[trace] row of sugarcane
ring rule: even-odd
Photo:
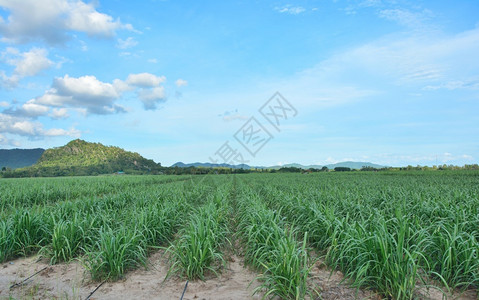
[[[0,262],[38,253],[49,259],[52,264],[78,259],[82,262],[94,280],[115,279],[121,278],[127,271],[146,264],[148,254],[152,251],[168,244],[173,238],[191,205],[196,206],[206,195],[209,191],[205,186],[191,186],[195,191],[185,191],[183,182],[173,182],[167,185],[152,185],[147,188],[143,186],[133,186],[117,193],[57,202],[44,206],[36,205],[29,208],[20,208],[0,220]]]
[[[472,289],[477,291],[479,284],[479,195],[477,185],[465,185],[464,180],[478,183],[478,176],[466,177],[461,175],[446,177],[427,175],[411,177],[396,177],[389,175],[334,175],[325,174],[311,177],[289,176],[262,178],[258,177],[250,182],[270,209],[282,211],[282,215],[302,233],[307,233],[307,242],[322,254],[329,267],[340,270],[345,274],[351,285],[362,288],[371,288],[384,297],[396,299],[411,299],[418,296],[421,289],[434,288],[450,294],[455,289]]]

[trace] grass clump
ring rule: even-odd
[[[54,264],[61,262],[67,262],[79,255],[82,250],[82,247],[86,238],[86,232],[85,228],[87,224],[83,219],[82,221],[77,213],[69,220],[64,220],[62,219],[53,221],[53,228],[51,236],[51,243],[42,249],[41,253],[51,258],[49,263]]]
[[[280,216],[280,211],[274,211],[267,209],[258,197],[249,190],[238,198],[238,208],[240,215],[240,221],[238,225],[238,232],[240,239],[244,245],[245,257],[245,263],[262,272],[258,279],[263,283],[255,289],[254,294],[265,290],[264,298],[271,296],[276,296],[282,299],[304,299],[307,295],[311,296],[312,292],[308,291],[307,280],[312,267],[306,248],[307,232],[302,243],[297,242],[297,235],[293,229],[285,230],[285,223]]]
[[[13,256],[14,250],[14,232],[12,228],[11,223],[7,221],[1,220],[0,223],[0,262],[3,262],[7,260]]]
[[[109,279],[114,280],[121,278],[127,271],[136,267],[141,264],[145,265],[146,261],[146,250],[141,246],[142,234],[136,228],[132,229],[123,227],[115,231],[109,228],[103,229],[99,232],[100,238],[95,244],[95,250],[91,252],[87,253],[86,267],[89,271],[93,280]]]
[[[221,250],[227,245],[228,241],[227,237],[228,232],[226,215],[222,212],[222,207],[217,207],[214,202],[209,202],[200,208],[190,217],[190,221],[179,233],[179,237],[167,250],[174,262],[171,267],[168,276],[174,273],[178,274],[189,279],[199,279],[204,280],[208,272],[215,274],[219,271],[219,267],[225,264],[224,256]]]

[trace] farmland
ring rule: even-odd
[[[152,257],[161,252],[167,272],[165,281],[174,280],[206,281],[223,276],[234,257],[239,257],[244,268],[255,273],[257,283],[250,292],[250,296],[295,299],[327,297],[321,282],[312,276],[319,265],[329,271],[337,270],[343,274],[347,285],[386,299],[409,299],[426,297],[427,292],[433,290],[456,296],[463,292],[476,297],[479,284],[479,171],[404,172],[357,172],[304,174],[264,174],[185,176],[118,176],[6,179],[0,180],[0,262],[7,267],[0,269],[0,275],[8,269],[8,262],[15,262],[23,257],[39,256],[45,264],[62,265],[71,262],[79,262],[84,270],[84,281],[100,283],[125,280],[135,270],[148,268]],[[15,291],[1,285],[0,297],[16,296]]]

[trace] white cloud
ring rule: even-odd
[[[150,63],[154,63],[154,64],[158,63],[158,60],[154,58],[152,59],[151,59],[146,60]]]
[[[5,101],[0,101],[0,107],[7,108],[10,106],[10,103],[9,103]]]
[[[138,34],[143,34],[143,32],[134,28],[131,24],[122,24],[121,28]]]
[[[6,75],[4,71],[2,70],[0,70],[0,87],[8,89],[11,89],[17,86],[19,81],[19,80],[18,76],[13,75],[11,76]]]
[[[113,99],[118,98],[119,96],[113,85],[99,81],[95,76],[84,76],[77,78],[66,75],[62,78],[55,78],[52,87],[56,90],[58,95],[63,96],[68,96],[77,97],[97,103],[107,103]]]
[[[133,90],[134,88],[124,81],[119,79],[115,79],[113,82],[113,85],[115,89],[118,93],[122,93],[128,91]]]
[[[53,65],[53,62],[47,58],[48,53],[46,49],[33,48],[30,51],[19,54],[19,58],[13,59],[7,62],[15,66],[14,73],[22,77],[31,76],[37,75],[40,72],[49,68]]]
[[[32,116],[41,114],[46,115],[49,110],[42,111],[43,107],[50,108],[58,108],[49,115],[53,118],[64,118],[67,114],[66,110],[61,110],[68,108],[80,109],[84,114],[109,114],[123,112],[127,110],[116,103],[126,91],[135,91],[139,99],[144,105],[145,109],[151,110],[156,108],[156,104],[166,100],[164,88],[161,84],[167,79],[163,76],[158,76],[148,73],[141,73],[139,74],[130,74],[125,81],[118,79],[113,80],[113,83],[107,83],[99,80],[94,76],[89,75],[76,78],[68,75],[54,79],[51,88],[47,90],[44,94],[26,103],[30,113],[27,114],[23,106],[19,109],[9,111],[13,114]]]
[[[38,122],[33,122],[25,118],[10,115],[6,114],[0,113],[0,132],[14,135],[25,136],[31,138],[41,138],[47,136],[80,136],[80,131],[74,128],[67,130],[55,128],[48,129],[44,129],[42,124]]]
[[[293,15],[297,15],[302,13],[306,11],[306,9],[300,6],[295,6],[287,5],[285,6],[279,7],[275,7],[275,10],[280,13],[284,13]]]
[[[77,1],[73,2],[70,2],[69,9],[70,9],[69,16],[66,23],[68,29],[71,29],[76,31],[85,32],[90,35],[111,36],[113,35],[114,31],[122,26],[119,20],[114,21],[112,16],[98,12],[91,3],[87,4],[81,1]]]
[[[182,79],[179,79],[175,81],[176,86],[179,87],[187,86],[188,84],[188,82],[187,81]]]
[[[32,122],[24,120],[20,121],[17,121],[12,123],[9,128],[12,134],[13,133],[23,135],[29,135],[33,136],[36,135],[37,130],[37,126]]]
[[[53,119],[65,119],[69,117],[68,110],[65,108],[54,108],[50,114],[48,115]]]
[[[36,99],[32,99],[18,107],[14,107],[16,108],[11,107],[3,111],[3,113],[14,116],[18,117],[29,118],[38,118],[36,117],[47,115],[50,110],[51,109],[47,106],[40,104],[36,103]]]
[[[121,29],[134,30],[130,24],[122,24],[118,19],[114,20],[112,16],[99,12],[95,9],[94,2],[90,3],[86,3],[80,0],[45,0],[41,1],[33,0],[0,0],[0,6],[10,12],[7,21],[0,19],[0,32],[3,36],[4,41],[16,43],[20,43],[38,40],[46,41],[51,44],[57,44],[62,43],[69,38],[68,31],[77,31],[86,33],[92,36],[99,36],[110,37],[114,35],[116,30]]]
[[[161,87],[155,87],[151,89],[142,89],[138,92],[138,96],[139,98],[142,102],[146,110],[153,110],[157,108],[157,103],[161,102],[165,100],[166,96],[165,97],[164,87],[160,86]]]
[[[19,142],[8,138],[1,134],[0,135],[0,145],[5,146],[10,146],[19,147],[20,145],[20,143]]]
[[[2,85],[11,88],[16,87],[21,79],[25,77],[38,75],[38,74],[55,64],[47,58],[48,54],[47,49],[37,48],[33,48],[29,51],[21,53],[18,49],[9,47],[1,53],[1,60],[9,65],[14,66],[13,74],[9,77],[3,72],[1,76]]]
[[[113,84],[101,82],[94,76],[84,76],[77,78],[66,75],[62,78],[55,78],[51,88],[43,95],[35,99],[36,103],[48,106],[59,107],[69,106],[74,107],[86,108],[88,113],[99,114],[106,114],[125,111],[124,109],[114,103],[121,95],[115,88]]]
[[[120,49],[126,49],[131,48],[137,45],[139,43],[132,37],[128,37],[128,38],[124,40],[122,39],[118,39],[117,42],[117,47]]]
[[[72,128],[68,130],[57,128],[53,128],[51,129],[43,130],[43,135],[46,136],[54,137],[55,136],[65,136],[80,137],[81,133],[79,130]]]
[[[67,97],[61,96],[57,94],[57,90],[53,89],[49,89],[43,95],[36,98],[35,97],[35,102],[41,104],[54,107],[60,107],[68,104],[68,102],[72,100],[71,97]]]
[[[21,106],[21,111],[27,116],[31,117],[35,117],[48,114],[49,108],[49,107],[39,104],[35,103],[35,100],[32,99],[27,102]]]
[[[130,74],[127,79],[126,82],[127,84],[138,87],[157,87],[167,79],[163,76],[157,76],[153,74],[147,73],[140,73],[138,74]]]

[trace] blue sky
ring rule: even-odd
[[[391,166],[479,163],[479,3],[475,1],[400,1],[376,0],[354,1],[341,0],[303,1],[141,1],[0,0],[0,148],[46,148],[60,146],[75,138],[123,147],[168,166],[176,162],[225,160],[225,147],[250,165],[270,165],[290,163],[325,164],[348,160],[367,161]],[[284,114],[276,129],[258,110],[278,91],[297,113]],[[253,155],[240,143],[251,116],[271,136]]]

